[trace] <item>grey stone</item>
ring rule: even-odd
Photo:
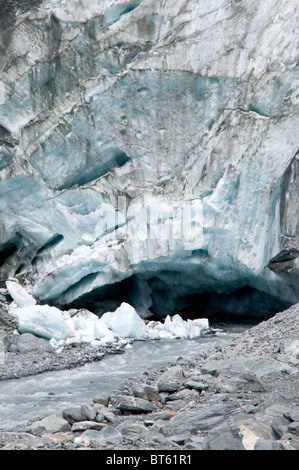
[[[40,437],[29,432],[12,432],[0,431],[0,441],[2,445],[5,444],[4,447],[1,447],[1,450],[26,450],[32,448],[37,448],[40,443]]]
[[[150,401],[161,401],[161,398],[159,394],[157,389],[149,385],[145,385],[144,390],[147,396],[147,399]]]
[[[160,377],[157,383],[157,387],[159,392],[167,392],[171,393],[175,392],[179,390],[184,379],[184,375],[182,367],[180,365],[176,365],[171,367],[164,372]]]
[[[71,427],[68,421],[59,414],[52,414],[42,419],[36,421],[25,427],[24,431],[29,432],[36,435],[41,435],[45,433],[50,433],[65,432],[70,431]]]
[[[235,426],[226,425],[222,425],[211,431],[205,439],[203,443],[203,450],[245,450],[245,449],[242,443],[242,439],[239,433],[239,428]]]
[[[229,418],[233,412],[238,408],[233,404],[219,404],[217,405],[200,408],[185,410],[179,413],[169,421],[168,429],[171,433],[170,435],[187,432],[192,433],[199,431],[206,431],[211,429],[214,427],[219,425]]]
[[[85,404],[81,405],[81,411],[84,418],[84,420],[91,421],[95,420],[97,413],[97,409],[92,405]]]
[[[9,352],[17,352],[23,354],[33,352],[37,352],[41,353],[46,352],[54,352],[54,349],[49,342],[49,341],[43,338],[40,338],[30,333],[24,333],[20,335],[15,335],[13,336],[9,345],[7,348]]]
[[[92,430],[93,429],[90,429],[86,430],[78,437],[74,441],[76,446],[92,447],[93,448],[101,447],[101,445],[103,442],[103,436],[100,431]]]
[[[298,421],[291,423],[288,427],[287,432],[288,432],[292,434],[296,434],[294,435],[299,436],[299,421]]]
[[[109,407],[108,406],[111,396],[109,393],[105,392],[99,392],[93,400],[93,403],[98,404],[102,404],[107,407]]]
[[[102,411],[97,411],[97,413],[95,419],[96,422],[101,423],[105,421],[105,417]]]
[[[187,443],[185,442],[191,441],[189,433],[185,434],[181,434],[170,436],[170,440],[180,445],[184,445]]]
[[[214,369],[215,371],[214,376],[217,376],[225,370],[230,371],[230,370],[241,371],[248,373],[249,372],[255,374],[258,380],[262,377],[279,375],[282,372],[288,372],[290,373],[296,370],[289,365],[284,363],[283,363],[271,357],[267,356],[262,356],[254,355],[244,356],[238,355],[240,356],[221,360],[211,363],[204,368],[200,369],[203,374],[205,370],[210,370],[210,374]]]
[[[254,373],[250,373],[238,370],[231,369],[233,370],[225,370],[220,372],[217,381],[218,393],[228,393],[251,392],[265,392],[264,386],[260,382]]]
[[[72,432],[81,431],[85,431],[89,429],[92,430],[100,431],[105,425],[102,423],[97,422],[93,421],[79,421],[81,422],[76,422],[72,425],[71,430]]]
[[[160,380],[158,384],[158,388],[159,392],[165,392],[172,393],[176,392],[181,388],[181,384],[179,382],[163,380]]]
[[[132,388],[132,393],[134,397],[141,398],[145,400],[148,400],[148,397],[144,389],[144,386],[141,384],[135,383]]]
[[[219,374],[217,367],[213,365],[211,366],[208,364],[206,365],[200,369],[201,373],[204,375],[210,375],[214,377],[217,377]]]
[[[139,436],[143,434],[148,431],[148,430],[144,424],[136,423],[124,423],[117,427],[117,431],[121,433],[123,436],[128,437]]]
[[[207,390],[209,389],[209,385],[206,383],[198,381],[192,380],[185,382],[185,386],[191,389],[194,389],[200,392],[203,391]]]
[[[111,398],[111,402],[114,407],[122,411],[126,411],[136,413],[150,412],[154,410],[154,406],[147,400],[141,398],[128,396],[124,395],[116,395]]]
[[[151,386],[147,385],[145,385],[144,388],[144,390],[146,394],[148,400],[153,402],[157,402],[161,401],[161,397],[159,394],[157,389]]]
[[[294,435],[296,434],[289,433],[285,433],[282,437],[282,439],[280,439],[288,445],[297,450],[299,450],[299,436]]]
[[[75,422],[83,421],[85,420],[85,416],[83,412],[82,411],[81,407],[75,407],[71,408],[68,408],[64,410],[63,411],[63,418],[67,420],[71,425]]]
[[[254,450],[288,450],[288,447],[285,443],[278,441],[269,440],[261,438],[260,437],[254,446]]]
[[[287,432],[288,426],[292,423],[290,422],[295,421],[291,418],[296,416],[296,411],[292,410],[291,406],[276,404],[266,408],[264,420],[267,420],[274,424],[275,426],[280,428],[282,434]]]
[[[183,389],[179,391],[171,394],[167,396],[165,402],[180,400],[191,400],[195,399],[199,397],[199,392],[194,389]]]
[[[106,421],[110,423],[115,423],[117,419],[115,414],[114,413],[110,411],[102,410],[101,412],[103,415]],[[95,419],[98,420],[98,417]]]
[[[1,331],[1,329],[0,330],[0,341],[3,345],[5,351],[9,351],[9,348],[11,343],[11,339],[9,335],[4,331]],[[1,308],[0,310],[0,320],[1,318]],[[1,323],[0,326],[1,327]]]
[[[288,419],[290,419],[292,421],[296,421],[296,422],[298,421],[299,423],[299,410],[295,410],[291,409],[288,414],[288,412],[286,412],[284,416]]]

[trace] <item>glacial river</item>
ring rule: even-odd
[[[64,409],[73,406],[78,406],[84,403],[92,403],[93,398],[101,391],[114,392],[125,379],[137,377],[146,370],[155,369],[174,362],[180,357],[187,359],[192,357],[201,352],[206,352],[217,343],[231,339],[252,325],[232,325],[226,325],[226,333],[198,338],[193,340],[137,341],[133,343],[124,354],[108,356],[99,362],[87,364],[81,367],[69,370],[48,372],[34,376],[0,382],[0,429],[9,429],[21,425],[26,425],[29,421],[44,417],[50,414],[60,412]]]

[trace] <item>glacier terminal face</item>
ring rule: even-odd
[[[60,308],[85,307],[98,314],[114,310],[124,302],[133,306],[142,318],[164,318],[179,312],[197,318],[221,311],[227,314],[270,316],[276,311],[299,301],[299,214],[298,149],[299,105],[298,36],[299,6],[295,0],[246,1],[146,0],[62,1],[41,0],[32,2],[8,2],[1,6],[0,63],[0,280],[18,279],[38,303]]]

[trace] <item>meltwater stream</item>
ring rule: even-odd
[[[226,326],[226,333],[198,338],[193,340],[143,341],[136,341],[128,348],[124,354],[108,356],[99,362],[87,364],[78,368],[62,371],[55,371],[43,373],[38,375],[0,382],[0,429],[10,429],[25,425],[31,420],[36,420],[53,413],[60,413],[66,408],[92,402],[93,398],[101,391],[106,391],[110,393],[117,389],[125,379],[137,377],[146,370],[158,368],[169,363],[173,363],[180,357],[187,359],[193,357],[200,352],[206,352],[218,342],[232,339],[250,326],[242,324]]]

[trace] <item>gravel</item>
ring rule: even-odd
[[[202,353],[189,360],[180,358],[172,364],[150,372],[146,371],[140,377],[124,382],[111,397],[105,397],[105,403],[95,398],[92,404],[83,404],[80,409],[69,410],[62,416],[52,416],[42,422],[38,421],[26,428],[0,432],[0,446],[3,450],[18,449],[70,450],[85,449],[110,450],[170,450],[178,452],[205,450],[299,450],[299,327],[299,303],[283,312],[277,313],[274,317],[247,330],[232,340],[219,343],[208,354]],[[63,358],[49,352],[20,354],[7,352],[8,362],[0,368],[1,380],[60,368],[74,367],[88,361],[99,360],[106,354],[123,353],[122,349],[112,348],[94,349],[87,345],[78,345],[65,351]],[[69,423],[69,431],[61,431],[61,427],[67,425],[67,416],[79,416],[77,423]],[[11,334],[6,330],[3,334]]]

